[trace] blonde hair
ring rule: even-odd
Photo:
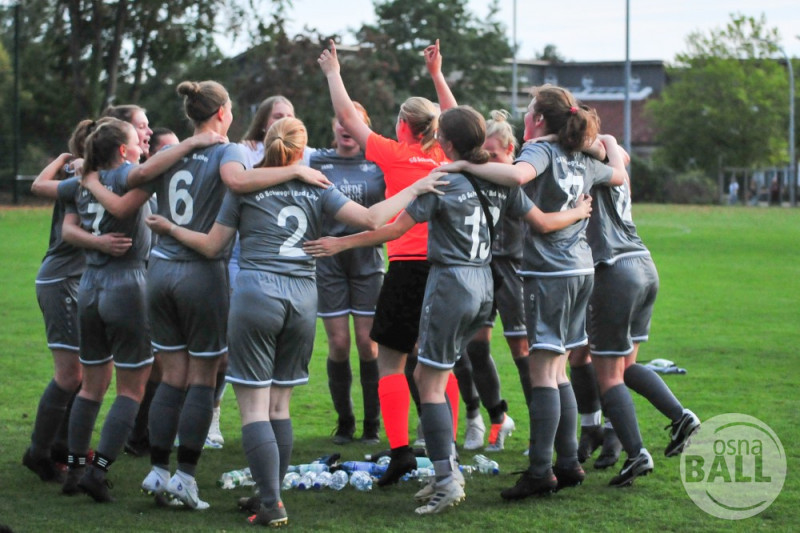
[[[215,81],[208,80],[199,82],[189,81],[183,81],[176,87],[176,92],[184,98],[184,111],[187,117],[197,126],[209,120],[223,106],[229,101],[229,95],[225,88],[219,83]]]
[[[289,99],[281,95],[275,95],[267,98],[260,103],[252,120],[245,134],[241,141],[255,141],[262,142],[266,134],[266,125],[276,103],[283,103],[294,109],[293,105]]]
[[[502,147],[506,149],[512,145],[515,151],[519,145],[512,125],[508,120],[510,115],[508,111],[504,110],[491,110],[490,115],[491,119],[486,122],[486,138],[496,138]]]
[[[543,116],[547,129],[547,133],[553,133],[557,135],[559,144],[568,152],[575,152],[579,151],[596,137],[598,130],[598,124],[596,112],[588,107],[579,104],[571,92],[564,88],[547,84],[533,89],[531,94],[534,99],[533,112]]]
[[[426,98],[420,97],[410,97],[401,106],[398,118],[407,123],[411,132],[419,141],[423,151],[426,152],[433,148],[436,143],[435,135],[438,128],[438,124],[439,110],[435,104]]]
[[[291,117],[285,117],[274,122],[267,132],[264,141],[264,157],[257,167],[275,167],[288,166],[301,158],[307,143],[307,131],[301,120]]]

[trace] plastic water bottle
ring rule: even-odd
[[[323,463],[309,463],[311,464],[290,465],[288,468],[288,472],[296,472],[302,475],[308,472],[312,472],[316,473],[329,471],[328,465]]]
[[[249,467],[243,469],[230,471],[223,473],[217,482],[218,486],[224,489],[232,489],[239,486],[245,486],[254,485],[255,483],[252,477]]]
[[[331,481],[330,479],[329,487],[334,490],[342,490],[346,486],[349,481],[349,477],[346,471],[342,470],[338,470],[332,474]]]
[[[388,455],[384,455],[379,458],[375,461],[374,462],[379,465],[388,467],[391,461],[391,457]]]
[[[465,477],[470,477],[476,469],[477,468],[471,465],[463,465],[459,464],[459,468],[462,473]]]
[[[424,456],[418,456],[417,455],[416,460],[417,469],[422,468],[433,468],[433,464],[432,462],[428,457]]]
[[[298,484],[301,477],[300,473],[292,472],[288,472],[285,476],[282,482],[281,487],[282,490],[289,490],[293,488],[296,488]]]
[[[320,472],[322,473],[316,474],[316,478],[313,484],[313,488],[316,490],[319,490],[325,487],[329,486],[332,479],[332,474],[329,472]]]
[[[476,468],[478,471],[484,474],[492,474],[496,475],[499,474],[499,466],[497,462],[488,458],[488,457],[479,454],[475,456],[473,460]]]
[[[367,472],[372,475],[379,476],[383,474],[387,470],[387,466],[365,461],[348,461],[341,464],[340,467],[346,471],[352,473],[359,471]]]
[[[315,472],[310,471],[303,474],[300,478],[297,485],[297,490],[308,490],[313,488],[317,475]]]
[[[319,457],[315,459],[312,463],[320,463],[328,465],[329,467],[335,464],[341,456],[338,452],[333,454],[325,455]]]
[[[351,474],[350,480],[350,484],[360,491],[368,491],[372,489],[372,477],[368,472],[364,471],[356,471]]]

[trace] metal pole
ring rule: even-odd
[[[775,47],[784,57],[787,63],[789,79],[789,120],[788,139],[789,145],[788,149],[789,157],[788,176],[790,196],[790,204],[793,208],[797,206],[797,185],[795,151],[795,85],[792,61],[786,51],[776,43],[768,40],[762,40],[762,41]]]
[[[19,174],[20,152],[21,145],[20,132],[20,103],[19,105],[20,92],[19,49],[20,1],[14,5],[14,58],[13,62],[14,78],[13,103],[13,129],[14,135],[13,158],[12,193],[13,203],[18,205],[19,199],[18,185],[16,178]]]
[[[625,93],[624,108],[624,146],[628,154],[632,154],[631,143],[631,99],[630,94],[631,72],[630,49],[630,0],[626,0],[626,24],[625,59],[625,70],[624,74],[625,80],[625,85],[624,89]]]
[[[517,59],[517,4],[516,0],[513,0],[512,33],[512,87],[511,96],[512,118],[515,119],[518,117],[518,97],[517,90],[518,82]]]

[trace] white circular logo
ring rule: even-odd
[[[781,491],[786,477],[787,463],[784,449],[778,437],[770,427],[758,419],[751,416],[737,413],[726,413],[704,421],[682,452],[680,467],[682,481],[687,493],[697,506],[709,514],[722,519],[737,520],[754,516],[769,507]]]

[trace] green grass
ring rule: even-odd
[[[507,450],[497,455],[501,476],[474,476],[467,484],[468,500],[452,513],[423,518],[413,515],[415,483],[364,493],[355,490],[283,493],[293,530],[325,531],[520,531],[528,529],[566,531],[753,531],[791,531],[800,529],[800,515],[795,506],[800,496],[800,484],[794,474],[800,464],[794,437],[800,438],[800,414],[797,401],[798,367],[797,363],[800,278],[797,245],[800,240],[800,211],[778,209],[710,208],[636,205],[635,215],[643,238],[652,251],[661,276],[661,289],[655,312],[650,342],[642,346],[639,359],[667,358],[688,369],[688,375],[665,377],[675,394],[703,419],[729,411],[753,415],[771,426],[785,445],[789,463],[785,489],[771,507],[754,518],[733,522],[713,518],[697,508],[687,496],[679,478],[679,459],[665,459],[661,451],[666,443],[665,418],[639,398],[635,398],[644,440],[656,460],[655,474],[639,480],[632,489],[614,490],[606,486],[614,472],[589,471],[584,486],[549,497],[510,504],[501,501],[497,493],[517,479],[509,473],[525,466],[528,422],[515,369],[498,329],[492,347],[518,431],[508,440]],[[244,466],[235,399],[230,390],[224,399],[222,423],[226,448],[204,452],[198,475],[202,497],[212,504],[210,511],[199,513],[159,509],[138,493],[138,485],[149,469],[147,460],[122,456],[110,472],[117,504],[98,506],[85,497],[64,498],[55,485],[41,483],[19,463],[29,439],[38,398],[52,374],[52,362],[45,342],[42,320],[35,300],[33,279],[48,241],[49,209],[0,210],[0,263],[4,277],[0,298],[0,384],[0,522],[18,531],[228,531],[244,527],[244,516],[234,509],[234,500],[248,489],[222,491],[213,484],[222,472]],[[320,326],[309,386],[296,389],[293,401],[295,436],[294,463],[306,462],[326,453],[339,452],[349,461],[386,446],[333,446],[329,436],[335,420],[327,390],[325,371],[326,341]],[[470,461],[472,454],[464,451],[461,460]],[[354,392],[354,401],[360,410],[359,394]]]

